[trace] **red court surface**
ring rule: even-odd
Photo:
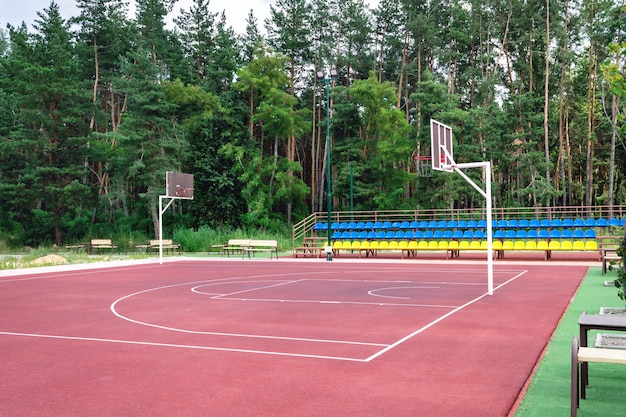
[[[494,268],[495,295],[487,296],[487,266],[457,262],[428,263],[380,262],[302,262],[262,260],[256,261],[184,261],[55,272],[34,275],[0,276],[0,384],[0,416],[377,416],[507,416],[587,269],[586,265],[496,264]]]

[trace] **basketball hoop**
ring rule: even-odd
[[[416,160],[417,173],[419,177],[433,177],[433,169],[430,156],[418,156],[414,159]]]

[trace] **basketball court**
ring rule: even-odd
[[[588,267],[583,265],[499,264],[493,270],[494,295],[489,295],[485,264],[442,263],[337,261],[265,261],[185,260],[12,276],[0,276],[0,348],[2,352],[0,415],[14,416],[121,415],[172,416],[318,416],[322,415],[397,416],[507,416]]]

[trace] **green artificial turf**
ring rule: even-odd
[[[570,416],[570,371],[572,338],[579,334],[577,321],[583,310],[590,314],[597,314],[600,307],[623,307],[624,302],[617,297],[617,288],[604,286],[604,282],[615,278],[615,273],[610,271],[603,277],[600,267],[591,267],[578,290],[547,348],[544,356],[516,412],[514,417],[563,417]],[[591,363],[589,367],[589,386],[587,390],[587,399],[580,401],[579,417],[609,417],[626,416],[626,365]],[[594,347],[597,333],[592,331],[589,335],[589,345]],[[605,334],[610,332],[600,331]]]

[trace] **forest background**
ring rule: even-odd
[[[170,29],[164,23],[174,4],[173,0],[138,0],[134,19],[128,18],[128,5],[122,0],[77,0],[79,15],[64,21],[55,2],[40,12],[33,28],[8,26],[0,34],[0,235],[13,245],[62,244],[131,230],[154,238],[158,230],[158,196],[165,193],[165,171],[192,173],[195,180],[194,201],[175,201],[164,218],[166,234],[177,228],[248,228],[280,233],[312,212],[325,210],[326,152],[331,152],[333,210],[348,210],[352,177],[354,210],[482,208],[484,201],[460,176],[435,173],[431,178],[417,176],[416,157],[430,154],[430,118],[454,127],[456,162],[492,161],[494,207],[542,207],[611,205],[625,201],[626,148],[624,144],[624,2],[607,0],[474,0],[465,1],[383,0],[371,11],[362,0],[276,0],[262,28],[251,10],[245,33],[235,33],[222,14],[211,10],[210,0],[195,0],[189,10],[182,10]],[[339,77],[330,84],[328,105],[324,82],[317,81],[315,71],[337,69]],[[326,143],[326,115],[331,116],[331,150]],[[480,181],[480,172],[467,173]]]

